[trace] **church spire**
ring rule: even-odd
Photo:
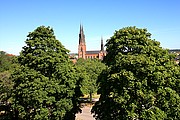
[[[83,29],[83,27],[80,23],[80,27],[79,40],[79,45],[81,43],[85,43],[85,37]]]
[[[78,58],[84,58],[85,59],[86,55],[85,57],[86,53],[86,48],[85,37],[83,29],[83,27],[80,23],[80,27],[79,40],[78,53]]]
[[[103,38],[101,35],[101,51],[104,51]]]

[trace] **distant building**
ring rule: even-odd
[[[172,53],[176,54],[177,55],[175,59],[176,63],[178,64],[180,61],[180,49],[170,49],[169,52]]]
[[[106,57],[106,51],[104,50],[103,39],[101,36],[101,50],[98,50],[86,51],[86,46],[85,37],[83,29],[83,26],[80,25],[79,41],[78,50],[78,58],[89,59],[87,58],[94,59],[94,58],[101,59],[101,61],[104,57],[105,55]]]
[[[78,53],[69,53],[69,57],[72,62],[75,63],[76,63],[76,62],[78,58]]]

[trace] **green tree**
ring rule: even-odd
[[[1,51],[0,52],[0,112],[3,114],[0,114],[0,119],[6,119],[4,120],[12,119],[11,106],[11,99],[13,84],[12,80],[10,76],[11,76],[11,73],[16,66],[13,62],[13,60],[15,57],[15,56],[5,53],[7,52]]]
[[[7,102],[7,101],[10,96],[9,93],[10,95],[10,91],[12,87],[12,81],[8,78],[10,78],[10,69],[11,69],[13,65],[12,64],[12,57],[7,55],[9,54],[5,53],[7,52],[1,51],[0,51],[0,102],[5,102],[3,101]]]
[[[10,120],[12,119],[11,104],[11,97],[12,93],[13,85],[12,79],[10,77],[11,73],[8,71],[3,71],[5,72],[0,72],[0,113],[1,111],[0,118],[2,120]]]
[[[92,94],[97,93],[98,86],[96,80],[97,82],[98,76],[99,76],[103,69],[105,69],[105,64],[103,64],[100,60],[96,59],[86,59],[88,60],[82,59],[78,59],[77,63],[76,61],[76,65],[79,69],[79,72],[82,80],[81,84],[81,89],[84,95],[85,95],[89,94],[90,100],[91,103],[92,101]]]
[[[137,120],[141,119],[150,120],[160,120],[164,119],[171,120],[178,120],[180,117],[180,73],[180,69],[178,65],[174,61],[175,55],[169,54],[168,50],[164,49],[160,47],[160,43],[156,41],[151,39],[151,34],[145,29],[141,29],[134,27],[126,27],[114,32],[116,33],[107,41],[107,55],[104,60],[108,68],[102,72],[100,76],[98,81],[100,85],[100,89],[98,91],[99,94],[101,94],[100,99],[93,108],[92,112],[94,112],[97,120],[127,120],[131,119]]]
[[[12,67],[12,63],[13,65],[12,61],[14,57],[15,56],[12,56],[3,51],[0,51],[0,72],[3,72],[11,69]]]
[[[64,120],[75,119],[75,114],[80,110],[78,106],[78,99],[80,95],[80,90],[78,91],[79,86],[78,85],[79,78],[75,67],[68,57],[68,51],[55,37],[53,29],[49,27],[41,26],[28,34],[26,41],[27,45],[23,47],[23,49],[17,59],[19,64],[20,64],[20,68],[13,73],[12,77],[14,81],[13,101],[14,115],[14,119],[30,119],[47,120],[51,119],[60,120]]]

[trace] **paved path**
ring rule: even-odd
[[[91,107],[85,106],[82,108],[81,107],[82,113],[76,114],[76,120],[96,120],[92,117],[94,116],[91,114]]]

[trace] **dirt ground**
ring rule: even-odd
[[[81,108],[82,109],[82,113],[80,113],[76,114],[76,120],[94,120],[96,119],[92,117],[94,116],[91,114],[91,108],[93,107],[89,106],[83,106],[85,107]]]

